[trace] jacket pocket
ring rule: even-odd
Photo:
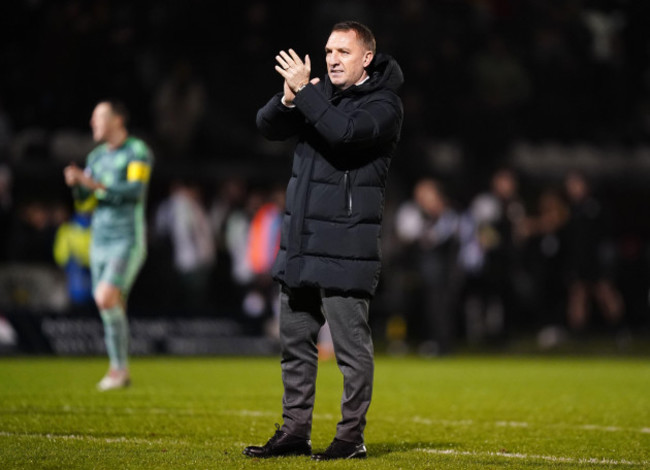
[[[347,217],[352,215],[352,196],[351,183],[350,179],[349,170],[346,170],[344,174],[345,199],[345,205]]]

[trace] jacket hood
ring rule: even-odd
[[[389,55],[378,53],[374,58],[368,68],[370,79],[359,88],[367,86],[367,89],[387,88],[396,91],[401,87],[404,81],[403,73],[398,63]]]
[[[365,94],[380,89],[389,89],[395,92],[400,88],[404,81],[403,73],[397,61],[390,56],[382,53],[377,53],[370,64],[366,69],[370,78],[360,86],[352,86],[342,92],[338,92],[339,95],[356,94]],[[326,75],[324,87],[329,97],[336,94],[338,90],[334,89],[328,75]]]

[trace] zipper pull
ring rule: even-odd
[[[346,170],[344,176],[345,192],[345,196],[346,212],[348,216],[352,216],[352,201],[351,186],[349,174],[349,170]]]

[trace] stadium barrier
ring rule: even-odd
[[[200,317],[169,317],[159,318],[148,316],[136,316],[130,315],[130,352],[135,356],[142,356],[164,354],[183,356],[206,355],[250,356],[264,356],[277,355],[279,349],[276,339],[246,335],[239,324],[232,319]],[[0,318],[0,324],[5,333],[0,336],[0,354],[52,354],[62,356],[92,356],[105,354],[102,323],[98,316],[78,314],[58,314],[21,311],[7,314]]]

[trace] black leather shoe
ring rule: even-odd
[[[311,441],[306,439],[290,435],[280,430],[280,426],[276,425],[277,431],[264,446],[248,446],[243,450],[243,454],[250,457],[265,458],[282,456],[311,455]]]
[[[339,440],[335,438],[329,446],[323,453],[319,453],[312,455],[312,459],[318,461],[341,459],[362,459],[367,457],[367,451],[364,443],[358,444]]]

